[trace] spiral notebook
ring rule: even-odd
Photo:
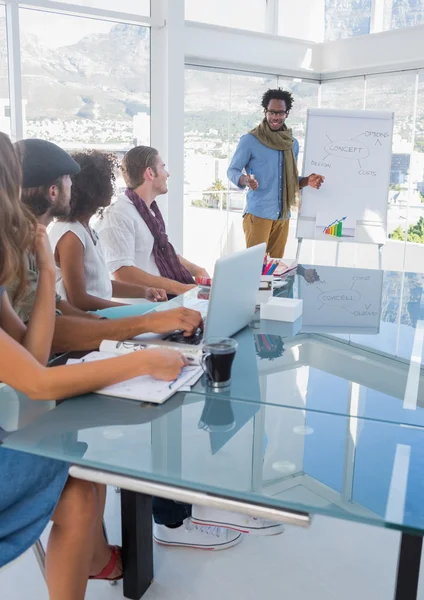
[[[95,393],[123,398],[130,400],[161,404],[178,391],[188,391],[198,380],[201,376],[203,372],[202,368],[198,366],[188,366],[183,368],[179,377],[173,381],[162,381],[147,375],[134,378],[96,390]],[[111,358],[118,356],[118,353],[113,353],[101,351],[97,351],[87,354],[83,359],[69,359],[66,364],[75,364],[85,362],[89,362]]]

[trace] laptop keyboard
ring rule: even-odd
[[[194,345],[198,345],[202,343],[203,339],[203,331],[199,329],[191,336],[184,336],[184,333],[179,331],[170,334],[163,339],[167,341],[185,344]]]
[[[206,328],[206,317],[203,320],[203,329],[198,328],[194,334],[190,336],[184,336],[184,332],[178,331],[173,332],[165,337],[164,340],[179,343],[193,345],[199,345],[203,342],[204,336],[204,332]]]

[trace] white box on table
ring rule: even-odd
[[[260,307],[260,318],[262,319],[275,320],[289,322],[294,322],[302,315],[303,305],[303,301],[300,299],[295,299],[275,297],[271,297],[266,304],[262,303]]]

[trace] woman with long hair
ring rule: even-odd
[[[0,132],[0,381],[27,395],[34,400],[56,400],[81,394],[137,376],[147,374],[168,381],[177,378],[186,361],[179,353],[166,350],[148,350],[102,361],[50,368],[46,367],[53,335],[55,308],[55,272],[54,261],[45,228],[37,225],[27,213],[20,201],[21,168],[19,159],[8,137]],[[0,446],[0,568],[22,554],[38,539],[51,518],[53,522],[47,549],[46,574],[50,600],[83,600],[88,578],[117,579],[123,576],[119,549],[107,545],[102,526],[106,487],[68,477],[68,464],[62,462],[5,449]],[[25,326],[16,315],[4,290],[7,285],[18,277],[22,282],[16,293],[20,294],[25,290],[26,255],[29,250],[35,252],[39,277],[33,312],[29,323]]]
[[[111,280],[99,238],[90,223],[92,217],[110,204],[114,193],[115,171],[118,167],[117,161],[114,155],[94,150],[74,153],[72,157],[80,166],[80,172],[72,176],[72,187],[69,214],[56,220],[49,226],[49,238],[54,253],[57,270],[56,279],[57,292],[77,308],[87,311],[99,310],[122,305],[111,298],[146,298],[152,301],[166,300],[166,294],[163,290]]]

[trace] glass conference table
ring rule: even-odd
[[[32,402],[4,385],[0,390],[0,419],[5,447],[69,461],[72,476],[113,485],[122,488],[122,515],[125,574],[124,596],[139,599],[153,579],[151,495],[242,512],[304,527],[317,514],[398,530],[401,537],[395,599],[416,599],[424,523],[424,392],[422,374],[424,274],[404,273],[303,265],[298,274],[287,279],[275,294],[303,299],[303,315],[295,324],[254,319],[252,325],[237,334],[239,346],[233,368],[232,387],[217,393],[210,390],[203,378],[190,392],[177,394],[160,407],[92,394],[66,401],[60,404]],[[172,301],[192,307],[200,302],[195,291]]]

